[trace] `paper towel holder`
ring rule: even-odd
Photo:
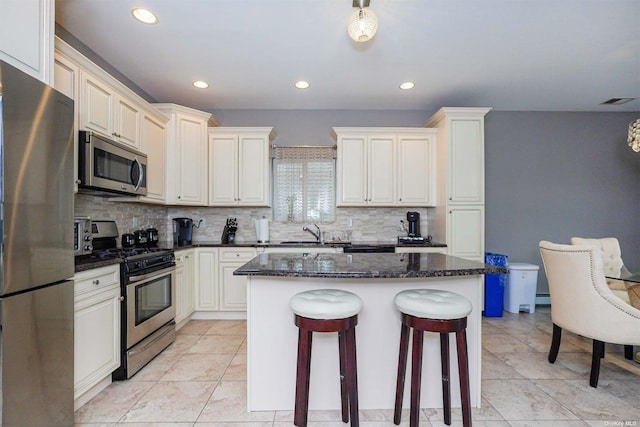
[[[257,243],[262,244],[269,243],[269,220],[264,216],[259,220],[253,219],[256,235],[256,239]]]

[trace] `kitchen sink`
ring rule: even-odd
[[[320,245],[321,243],[317,241],[283,241],[279,243],[285,245]]]

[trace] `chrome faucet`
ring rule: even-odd
[[[321,231],[319,226],[315,223],[312,224],[316,227],[316,230],[318,231],[315,232],[305,226],[303,227],[303,231],[309,232],[311,234],[315,237],[317,242],[320,243],[321,243]]]

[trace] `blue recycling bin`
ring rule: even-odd
[[[507,278],[507,274],[485,274],[484,301],[484,306],[483,315],[486,317],[503,317],[504,293]],[[485,255],[485,264],[501,267],[508,267],[508,256],[506,255],[491,253],[487,252]]]

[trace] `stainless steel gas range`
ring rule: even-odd
[[[175,258],[173,250],[149,246],[121,249],[117,247],[118,231],[114,221],[92,221],[94,257],[118,257],[122,259],[121,272],[122,305],[121,310],[121,365],[112,375],[112,380],[122,380],[130,378],[175,340]]]

